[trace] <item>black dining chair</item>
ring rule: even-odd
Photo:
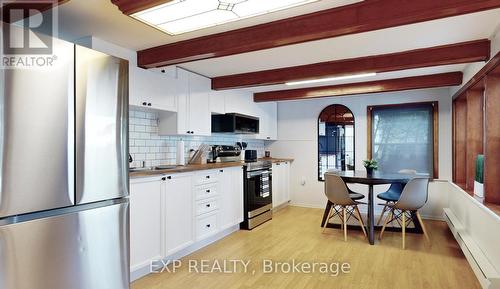
[[[389,205],[393,204],[398,201],[402,193],[404,186],[404,184],[400,183],[392,183],[387,191],[384,192],[377,195],[377,197],[385,202],[382,212],[377,222],[377,226],[379,226],[381,221],[383,220],[384,214],[388,211]],[[418,171],[411,169],[405,169],[398,171],[398,173],[416,175]]]

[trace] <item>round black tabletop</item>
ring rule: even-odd
[[[370,175],[365,171],[332,171],[325,174],[333,174],[339,176],[347,183],[358,183],[362,184],[373,185],[397,183],[408,183],[415,175],[411,174],[395,173],[385,173],[381,171],[375,171]]]

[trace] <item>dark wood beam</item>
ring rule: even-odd
[[[1,21],[7,23],[13,23],[25,18],[27,18],[34,15],[34,13],[42,12],[63,4],[70,0],[54,0],[51,2],[47,2],[47,0],[43,0],[39,1],[35,0],[30,1],[22,0],[10,0],[4,2],[0,1],[0,13]],[[12,9],[20,9],[24,10],[24,14],[11,19],[11,17],[7,12]]]
[[[260,102],[278,101],[289,100],[296,100],[347,95],[400,91],[405,90],[430,88],[461,85],[463,76],[462,72],[453,72],[438,74],[393,79],[364,82],[325,86],[266,92],[254,93],[254,102]]]
[[[292,81],[314,79],[339,76],[353,74],[370,73],[374,72],[378,73],[417,68],[483,61],[487,61],[490,56],[490,41],[486,39],[421,49],[388,54],[332,61],[299,66],[290,67],[232,75],[216,77],[212,79],[212,89],[217,90],[269,85],[282,84]]]
[[[500,0],[420,0],[416,1],[404,0],[366,0],[361,2],[344,6],[254,26],[211,35],[151,48],[138,52],[138,65],[145,68],[150,68],[236,54],[323,39],[393,27],[454,16],[482,11],[500,7]]]
[[[454,99],[465,93],[469,88],[472,88],[476,86],[479,82],[483,80],[488,73],[495,69],[499,64],[500,66],[500,52],[497,53],[497,54],[490,59],[486,65],[482,67],[480,71],[479,71],[466,83],[453,95],[453,99]]]
[[[122,13],[129,15],[163,4],[173,1],[174,0],[111,0],[111,2],[117,6]]]

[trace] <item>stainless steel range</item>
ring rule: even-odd
[[[244,169],[244,221],[241,225],[241,228],[250,230],[271,219],[272,219],[272,163],[269,161],[245,162]]]

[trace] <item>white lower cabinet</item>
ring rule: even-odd
[[[240,223],[243,222],[244,213],[243,202],[244,202],[243,195],[243,172],[241,167],[236,167],[234,168],[228,168],[220,169],[218,179],[219,180],[220,202],[221,213],[220,216],[220,225],[221,229],[225,229]]]
[[[162,184],[161,177],[154,178],[145,178],[133,180],[130,185],[130,257],[131,271],[139,269],[145,266],[149,266],[151,260],[160,260],[162,256],[162,197],[161,190]]]
[[[272,168],[272,182],[273,204],[273,208],[280,206],[289,202],[290,200],[290,162],[285,161],[283,162],[279,162],[273,163]]]
[[[193,194],[191,193],[192,181],[191,174],[174,174],[163,177],[165,178],[163,187],[164,205],[163,215],[164,223],[164,256],[168,256],[181,250],[192,244],[194,240],[193,231]]]
[[[150,261],[182,254],[213,236],[238,224],[243,221],[243,172],[240,166],[220,169],[167,175],[162,176],[132,179],[130,186],[130,236],[131,272],[138,271],[150,265]]]

